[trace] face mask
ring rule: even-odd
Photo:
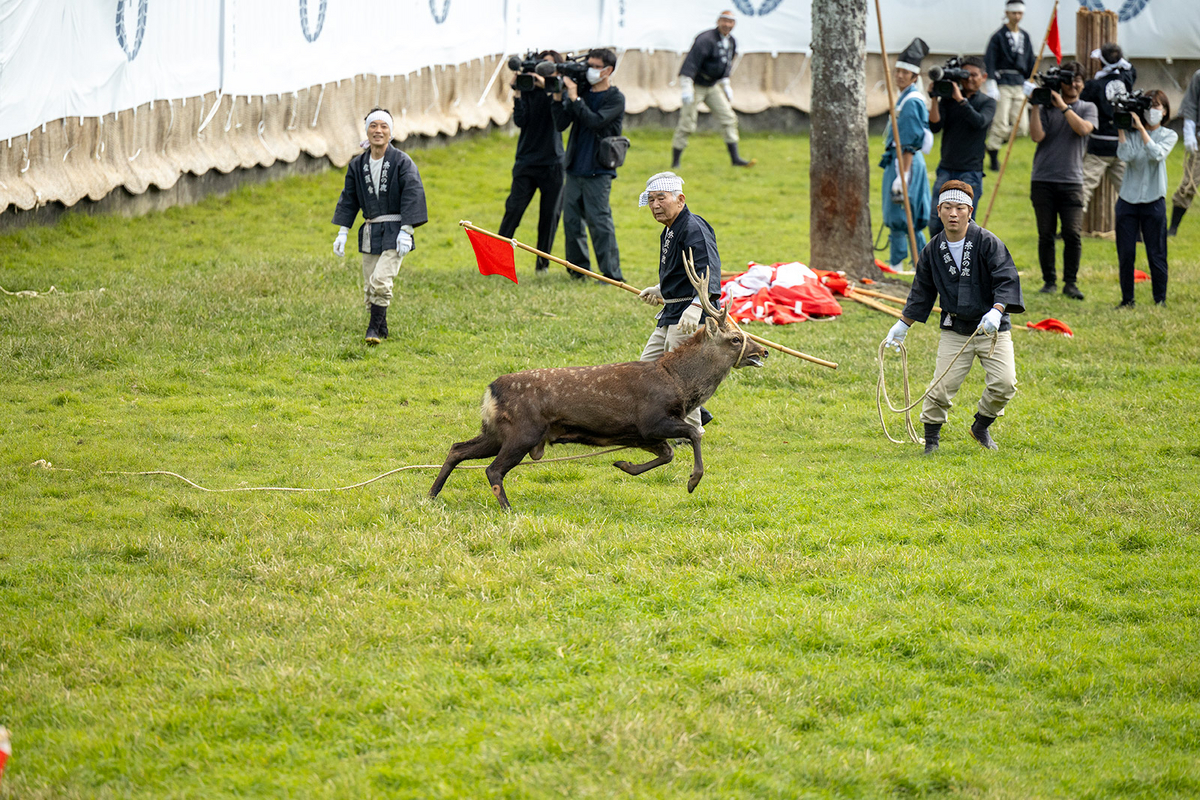
[[[586,76],[589,84],[594,85],[598,84],[602,80],[601,73],[601,69],[593,67],[589,67]]]
[[[1150,126],[1156,126],[1161,123],[1163,115],[1163,109],[1152,108],[1147,111],[1147,121]]]

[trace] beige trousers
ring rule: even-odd
[[[674,325],[656,327],[647,342],[639,361],[656,361],[666,353],[673,350],[694,334],[680,334],[678,324]],[[687,414],[685,420],[699,430],[702,435],[704,430],[700,423],[700,417],[699,406]]]
[[[1187,153],[1185,156],[1183,173],[1179,186],[1172,199],[1173,206],[1183,209],[1188,209],[1200,183],[1200,153]]]
[[[953,399],[969,372],[976,357],[982,363],[985,375],[985,387],[977,408],[979,414],[993,418],[1002,415],[1006,404],[1016,395],[1015,363],[1010,331],[1000,332],[997,337],[995,349],[992,353],[992,338],[983,335],[968,337],[944,328],[941,332],[934,378],[946,371],[945,377],[926,394],[920,417],[922,423],[942,424],[946,422]],[[953,358],[969,339],[970,343],[957,359]]]
[[[694,88],[694,99],[692,103],[686,103],[681,106],[679,120],[673,136],[672,147],[681,150],[686,148],[689,136],[696,131],[699,104],[704,101],[715,116],[718,123],[722,128],[724,141],[728,144],[737,143],[739,139],[737,117],[729,101],[719,85],[704,87],[697,85]]]
[[[389,306],[393,296],[393,282],[402,264],[403,259],[396,249],[384,251],[381,255],[363,254],[363,272],[365,301],[367,305]]]
[[[1018,123],[1019,114],[1018,136],[1025,137],[1029,135],[1029,107],[1027,103],[1022,114],[1021,109],[1024,96],[1021,86],[998,85],[999,96],[995,113],[985,146],[987,150],[1001,151],[1005,148],[1014,125]]]
[[[1125,170],[1125,163],[1115,156],[1103,157],[1086,153],[1083,162],[1083,214],[1086,214],[1092,197],[1106,173],[1115,190],[1119,191],[1121,187]]]

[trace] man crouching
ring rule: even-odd
[[[927,392],[922,409],[926,456],[935,453],[954,397],[978,356],[985,372],[985,388],[969,433],[985,449],[999,449],[987,430],[1016,394],[1016,375],[1009,314],[1025,311],[1017,270],[1006,246],[998,237],[972,222],[973,188],[961,181],[946,181],[938,198],[937,214],[945,229],[929,242],[918,259],[914,282],[900,320],[893,327],[884,343],[898,350],[913,322],[926,322],[937,297],[941,302],[941,333],[934,380]]]

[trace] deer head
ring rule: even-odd
[[[683,255],[684,268],[688,278],[696,290],[702,310],[707,314],[705,335],[710,339],[723,345],[740,348],[740,352],[732,367],[739,369],[746,366],[761,367],[763,361],[768,355],[768,351],[754,341],[732,320],[728,318],[728,308],[717,310],[709,300],[709,291],[710,267],[706,269],[703,279],[698,276],[694,263],[694,257],[690,247],[688,253]]]

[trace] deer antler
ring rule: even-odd
[[[725,326],[728,308],[719,310],[714,307],[709,299],[709,286],[710,268],[706,267],[706,271],[702,281],[697,274],[694,263],[694,255],[690,247],[687,254],[681,254],[688,279],[696,289],[701,306],[704,312],[715,320],[720,328]]]

